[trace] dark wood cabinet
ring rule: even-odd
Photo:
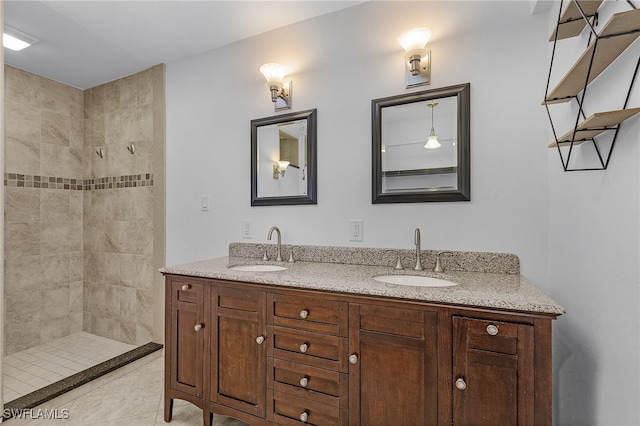
[[[437,333],[438,317],[435,311],[416,309],[408,309],[379,305],[354,304],[350,304],[350,364],[349,368],[350,388],[350,400],[349,409],[350,425],[385,426],[393,424],[404,425],[437,425],[437,362]]]
[[[210,426],[213,413],[230,416],[255,426],[308,424],[316,426],[457,425],[551,425],[551,323],[555,316],[436,304],[217,280],[166,275],[166,300],[165,421],[170,421],[173,398],[185,399],[203,408],[204,426]]]
[[[265,418],[266,392],[266,349],[268,345],[268,339],[266,327],[266,297],[264,292],[222,285],[212,287],[211,295],[212,301],[211,323],[215,325],[211,333],[212,350],[209,357],[211,365],[210,372],[210,390],[211,410],[215,412],[217,407],[222,406],[241,411],[261,418]]]
[[[531,325],[453,316],[453,425],[460,425],[535,425],[534,379],[535,375],[534,350],[534,327]]]
[[[205,293],[208,288],[202,281],[179,277],[172,277],[167,279],[166,291],[165,334],[165,394],[164,398],[165,410],[165,421],[170,421],[172,415],[173,399],[177,398],[189,401],[202,408],[204,407],[204,367],[206,334],[205,311]]]

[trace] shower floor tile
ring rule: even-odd
[[[5,402],[11,401],[43,387],[115,357],[136,348],[136,346],[98,336],[85,332],[78,332],[53,341],[12,354],[4,357],[4,398]]]

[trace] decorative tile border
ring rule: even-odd
[[[87,179],[83,180],[84,190],[97,190],[119,188],[140,187],[153,186],[154,180],[152,172],[147,174],[127,175],[122,176],[110,177]]]
[[[154,182],[153,173],[98,178],[86,179],[78,179],[10,173],[4,173],[4,185],[11,187],[19,187],[49,189],[74,190],[96,190],[120,188],[138,187],[153,186]]]

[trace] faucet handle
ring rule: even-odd
[[[268,261],[269,259],[267,252],[267,248],[265,247],[262,260],[264,261]]]
[[[450,251],[441,251],[436,254],[436,262],[435,266],[433,270],[435,272],[440,272],[438,273],[444,272],[444,270],[441,265],[441,263],[440,256],[443,254],[452,254],[452,252]]]
[[[404,269],[402,264],[401,259],[400,250],[398,250],[397,253],[397,261],[395,266],[394,267],[395,270],[400,270]]]
[[[295,261],[293,254],[293,249],[291,249],[288,260],[287,262],[290,263],[294,263]]]

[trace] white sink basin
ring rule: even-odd
[[[229,268],[238,271],[261,272],[270,272],[281,271],[289,268],[281,266],[276,265],[262,264],[252,264],[250,265],[240,265],[231,267]]]
[[[449,287],[458,285],[457,283],[442,279],[423,276],[407,275],[386,275],[382,276],[377,276],[372,279],[384,283],[401,285],[425,287]]]

